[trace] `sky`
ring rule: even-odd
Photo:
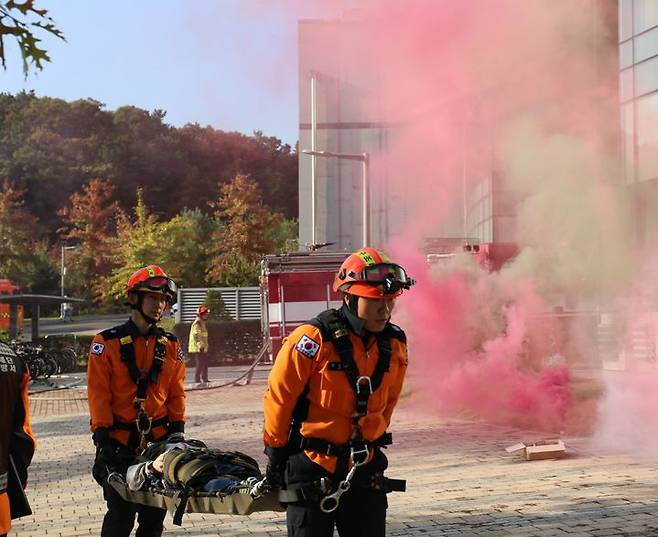
[[[245,0],[196,0],[185,2],[170,0],[110,1],[92,0],[39,0],[36,6],[48,9],[57,27],[64,32],[67,42],[44,36],[44,42],[52,60],[41,72],[32,69],[26,81],[18,49],[12,42],[8,43],[6,71],[0,70],[0,91],[14,93],[24,90],[34,90],[38,96],[50,96],[71,100],[90,98],[103,102],[110,111],[124,105],[133,105],[147,110],[162,109],[167,112],[166,121],[175,127],[194,122],[224,130],[252,134],[256,129],[292,145],[298,140],[297,39],[297,22],[300,17],[326,16],[331,13],[317,5],[292,4],[285,1]]]

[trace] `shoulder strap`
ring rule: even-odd
[[[168,340],[173,341],[178,341],[178,339],[176,335],[174,333],[166,331],[162,329],[161,329],[164,335]]]
[[[126,365],[129,370],[130,376],[138,387],[139,392],[139,384],[141,376],[136,364],[133,342],[133,334],[128,323],[124,323],[124,324],[109,330],[111,339],[119,339],[120,347],[120,357],[122,362]]]
[[[389,322],[384,332],[389,338],[393,338],[397,339],[403,343],[407,344],[407,338],[405,332],[398,326]]]
[[[134,334],[128,323],[126,323],[101,333],[105,339],[105,333],[107,332],[110,339],[114,339],[118,338],[120,343],[120,354],[121,360],[127,367],[131,377],[137,387],[136,399],[145,400],[149,383],[156,383],[159,375],[163,367],[166,355],[166,342],[170,339],[165,331],[161,327],[157,327],[154,331],[155,340],[154,353],[154,359],[147,377],[142,376],[136,364],[134,345]]]

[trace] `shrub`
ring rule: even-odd
[[[260,320],[240,320],[220,322],[212,321],[207,322],[209,342],[210,365],[243,364],[252,362],[264,342],[260,326]],[[179,323],[174,326],[173,332],[179,337],[183,350],[187,351],[187,347],[191,323]]]

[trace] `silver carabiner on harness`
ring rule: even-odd
[[[367,386],[367,392],[369,396],[373,393],[371,379],[369,376],[360,376],[356,382],[356,391],[357,395],[361,394],[362,388]]]
[[[352,466],[347,474],[345,479],[340,482],[336,491],[332,494],[325,496],[320,503],[320,508],[323,513],[331,513],[337,509],[342,495],[350,489],[351,485],[351,481],[358,467],[363,465],[367,462],[369,454],[367,446],[364,447],[366,455],[364,459],[358,461],[353,458],[355,453],[362,453],[363,450],[356,451],[352,448],[350,457],[352,460]]]

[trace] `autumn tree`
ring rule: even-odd
[[[110,241],[114,228],[118,205],[113,199],[115,188],[109,181],[97,178],[84,185],[81,193],[76,192],[70,196],[70,205],[57,211],[65,226],[59,230],[62,238],[66,242],[72,241],[77,243],[76,249],[69,254],[71,260],[67,262],[68,275],[67,286],[73,295],[90,299],[95,299],[102,293],[99,287],[110,272],[111,262],[108,254]]]
[[[48,14],[48,10],[36,8],[34,0],[25,0],[21,1],[9,0],[0,2],[0,61],[6,70],[5,45],[5,38],[13,36],[18,44],[22,56],[24,73],[27,77],[29,66],[28,60],[39,70],[43,70],[43,62],[49,62],[50,58],[46,50],[40,45],[41,41],[37,36],[39,33],[43,35],[49,34],[65,41],[63,33],[56,27],[53,20]]]
[[[141,267],[150,264],[164,265],[163,261],[165,257],[161,239],[161,231],[162,227],[156,216],[150,212],[144,201],[143,189],[138,189],[136,205],[133,209],[133,217],[122,211],[117,212],[116,227],[116,236],[109,241],[110,249],[110,259],[114,267],[102,290],[102,297],[106,304],[116,304],[121,302],[128,279],[132,273]]]
[[[5,179],[0,194],[0,277],[10,279],[16,282],[26,290],[44,292],[52,292],[56,291],[57,270],[52,260],[48,255],[48,248],[44,241],[40,240],[40,231],[36,219],[24,207],[24,190],[15,188],[13,184]]]
[[[198,209],[192,210],[186,209],[168,221],[162,223],[160,232],[161,248],[163,259],[163,268],[174,277],[178,285],[189,287],[204,287],[206,283],[206,275],[208,267],[208,258],[207,254],[208,240],[213,230],[213,219]]]
[[[267,231],[281,222],[281,216],[264,205],[259,188],[255,181],[247,175],[237,175],[231,182],[221,187],[219,199],[211,204],[215,211],[214,216],[223,227],[213,233],[209,251],[210,257],[208,275],[210,280],[220,285],[234,286],[256,285],[258,280],[259,264],[263,255],[272,251],[274,243]]]

